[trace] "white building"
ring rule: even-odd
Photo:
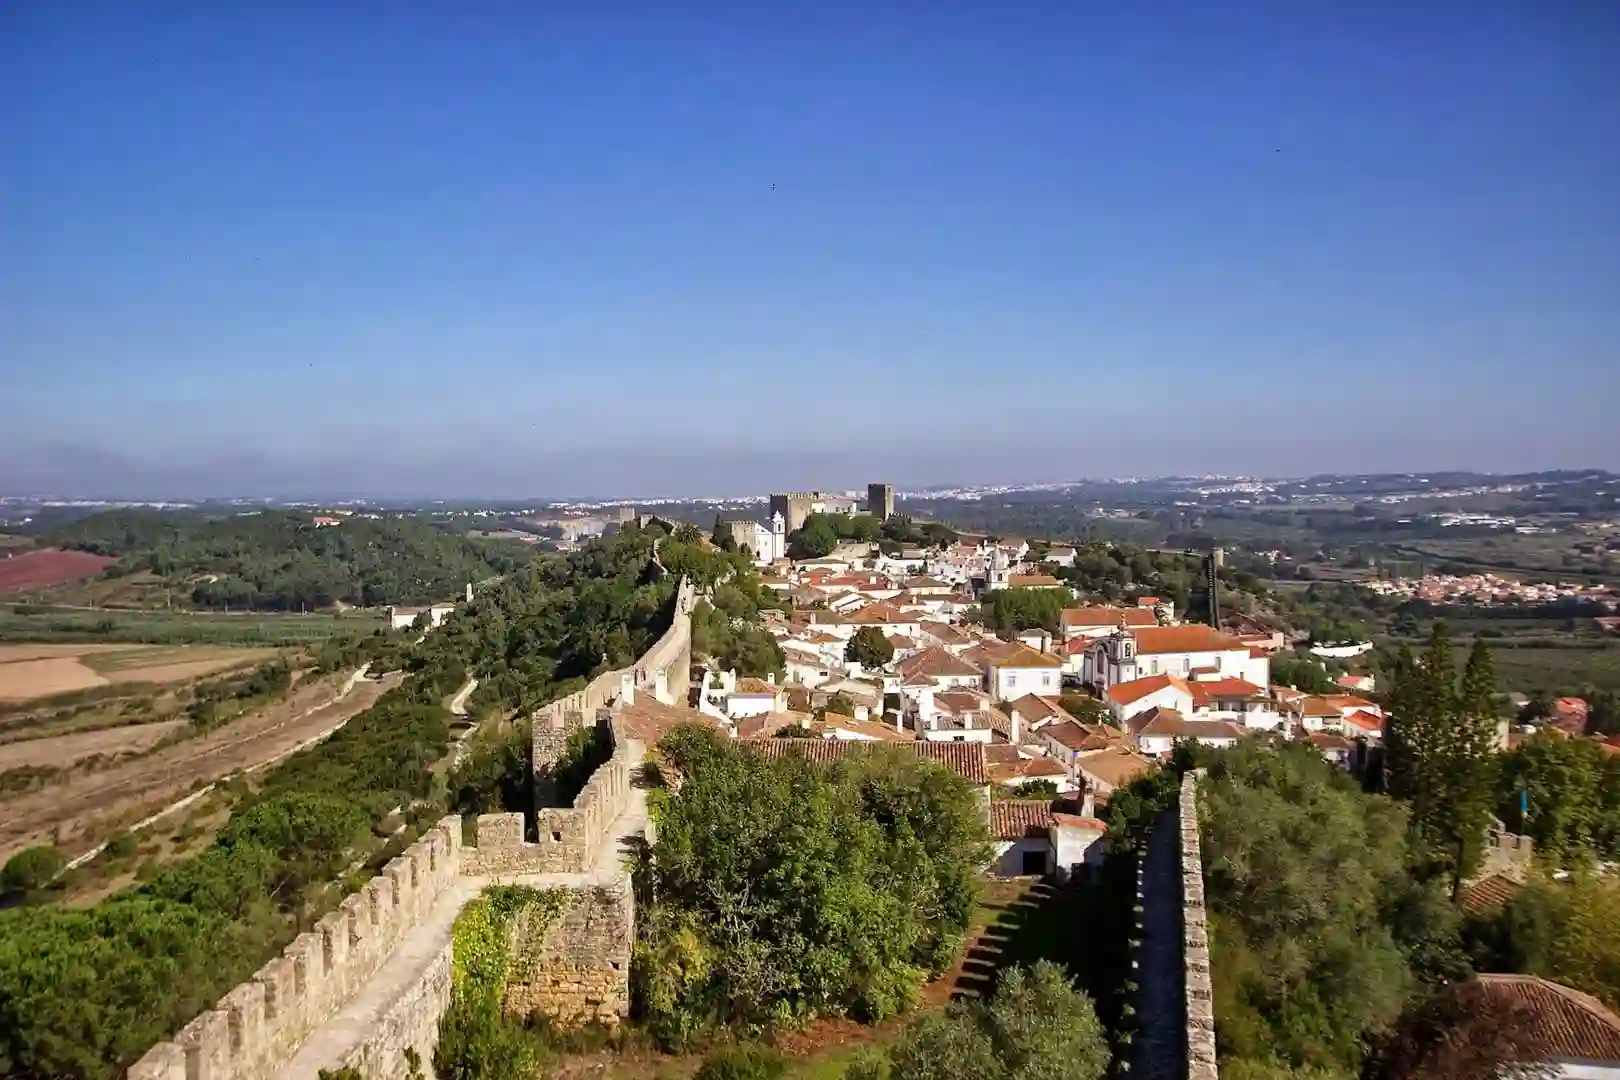
[[[785,521],[780,513],[774,513],[767,525],[751,520],[738,520],[727,523],[732,537],[737,546],[750,552],[757,565],[764,566],[786,557],[787,542]]]
[[[1157,626],[1118,630],[1092,644],[1082,677],[1102,692],[1112,685],[1153,675],[1168,674],[1186,678],[1237,678],[1262,687],[1269,684],[1269,655],[1249,647],[1234,637],[1204,625],[1190,624],[1170,627]]]
[[[1061,691],[1062,660],[1052,654],[1039,652],[1021,643],[1006,644],[990,643],[965,653],[963,659],[979,664],[984,673],[988,691],[996,701],[1013,701],[1028,694],[1055,695]]]

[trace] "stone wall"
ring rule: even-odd
[[[1181,784],[1178,809],[1183,946],[1186,1040],[1187,1080],[1216,1080],[1218,1075],[1212,985],[1197,800],[1197,781],[1202,772],[1194,770],[1184,774]]]
[[[628,1015],[630,1002],[629,974],[634,935],[634,901],[629,875],[622,875],[614,884],[573,889],[568,907],[563,914],[536,934],[521,926],[512,950],[505,1002],[507,1013],[519,1016],[543,1016],[565,1028],[596,1022],[611,1027]]]
[[[417,1052],[423,1076],[433,1076],[432,1055],[438,1040],[440,1017],[450,1005],[451,996],[452,947],[447,944],[436,953],[420,978],[404,987],[369,1028],[363,1041],[343,1057],[338,1067],[354,1067],[368,1080],[406,1080],[410,1075],[409,1062],[405,1054],[407,1047]]]
[[[130,1080],[258,1080],[272,1076],[307,1036],[334,1015],[374,974],[426,912],[454,882],[461,868],[462,845],[459,817],[442,819],[430,832],[385,866],[380,874],[318,921],[313,931],[299,935],[282,954],[185,1027],[172,1040],[154,1047],[129,1070]]]
[[[611,758],[593,773],[569,807],[542,808],[536,811],[537,837],[532,843],[524,838],[524,816],[520,813],[479,815],[477,847],[465,849],[461,873],[475,875],[506,873],[581,873],[593,865],[604,844],[613,842],[608,835],[610,826],[627,807],[638,762],[636,748],[616,735],[609,714],[604,712],[598,719],[613,747]]]
[[[478,846],[467,853],[463,873],[474,874],[529,872],[580,873],[593,865],[605,842],[609,827],[626,808],[639,762],[639,749],[616,733],[608,709],[628,683],[639,693],[659,694],[683,702],[690,687],[691,615],[696,590],[684,578],[677,588],[670,626],[633,667],[601,673],[583,690],[543,706],[532,716],[531,753],[535,768],[536,826],[534,841],[525,840],[522,814],[481,815],[478,820]],[[612,749],[609,759],[593,773],[570,805],[557,807],[555,793],[545,782],[546,767],[558,761],[570,734],[589,721],[598,724]]]

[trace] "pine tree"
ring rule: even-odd
[[[1436,871],[1447,875],[1454,893],[1477,864],[1492,810],[1495,775],[1498,767],[1494,669],[1485,643],[1476,639],[1459,686],[1446,627],[1437,621],[1421,662],[1403,648],[1395,663],[1389,701],[1390,717],[1387,725],[1385,766],[1389,793],[1408,802],[1412,837],[1431,855]]]
[[[1485,832],[1492,818],[1494,785],[1500,765],[1494,665],[1485,642],[1476,638],[1465,666],[1454,709],[1451,732],[1445,744],[1447,788],[1445,825],[1449,843],[1454,894],[1479,862]]]

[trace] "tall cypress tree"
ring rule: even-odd
[[[1487,647],[1476,639],[1459,686],[1449,635],[1443,623],[1435,623],[1421,662],[1404,649],[1396,659],[1389,700],[1390,714],[1386,735],[1386,769],[1390,794],[1408,801],[1413,838],[1430,854],[1436,872],[1447,875],[1454,893],[1478,862],[1492,808],[1495,771],[1498,765],[1494,670]]]
[[[1476,638],[1465,666],[1456,699],[1450,735],[1446,742],[1447,808],[1445,825],[1450,848],[1453,894],[1459,890],[1463,880],[1479,865],[1485,831],[1492,817],[1495,782],[1500,765],[1494,665],[1484,640]]]

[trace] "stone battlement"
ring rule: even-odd
[[[1186,1075],[1189,1080],[1218,1080],[1213,995],[1197,802],[1198,771],[1189,771],[1182,777],[1177,810],[1179,833],[1186,1037]]]
[[[583,873],[593,865],[604,845],[611,842],[609,827],[627,807],[642,749],[636,744],[619,738],[605,709],[596,720],[613,748],[610,758],[592,774],[569,807],[548,807],[537,810],[537,841],[526,841],[524,815],[518,813],[479,815],[477,847],[465,849],[461,873],[472,875],[524,873]]]
[[[408,933],[458,878],[462,855],[460,818],[448,817],[385,866],[377,876],[318,921],[314,930],[300,935],[275,959],[182,1029],[173,1040],[154,1047],[128,1071],[129,1080],[260,1080],[273,1076],[296,1048],[370,979]]]

